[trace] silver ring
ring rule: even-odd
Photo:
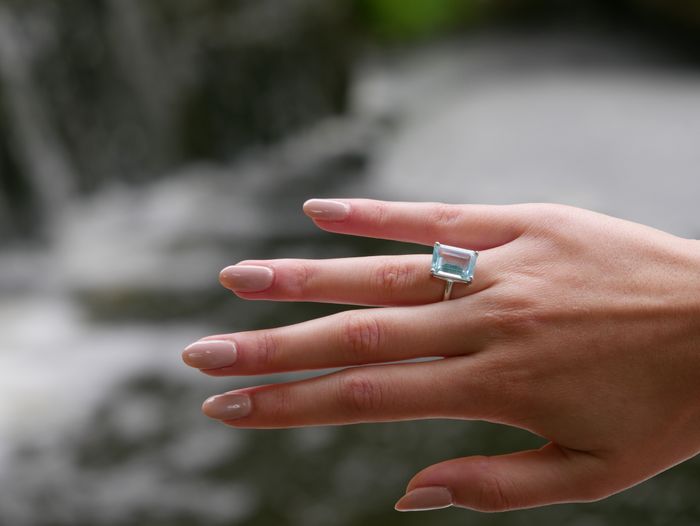
[[[473,250],[441,244],[435,241],[433,252],[431,267],[431,274],[432,276],[446,281],[443,297],[443,301],[450,299],[454,282],[464,283],[468,285],[472,284],[478,252]]]

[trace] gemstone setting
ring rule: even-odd
[[[431,274],[436,277],[450,281],[466,283],[468,284],[472,282],[478,253],[477,251],[441,244],[437,241],[434,246],[431,268]]]

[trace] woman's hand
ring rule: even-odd
[[[361,199],[309,200],[303,208],[320,228],[333,232],[413,242],[432,246],[434,242],[480,250],[473,285],[455,284],[450,301],[441,301],[445,282],[430,276],[430,254],[321,260],[245,261],[222,270],[220,281],[243,299],[331,302],[385,307],[349,311],[291,326],[206,337],[183,352],[184,362],[212,376],[255,375],[308,369],[354,366],[312,379],[241,389],[207,399],[202,409],[208,415],[236,427],[269,428],[431,418],[478,419],[525,428],[551,441],[544,448],[491,457],[476,456],[449,460],[426,468],[413,478],[396,509],[426,509],[454,505],[489,511],[532,507],[551,503],[598,500],[641,481],[700,452],[700,242],[682,239],[647,227],[576,208],[544,204],[497,206],[381,202]],[[427,357],[442,359],[404,363],[383,363]]]

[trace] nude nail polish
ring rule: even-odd
[[[417,488],[409,492],[400,499],[395,505],[396,511],[424,511],[445,508],[453,505],[453,497],[451,492],[448,488],[439,486]]]
[[[251,401],[249,396],[241,393],[224,393],[226,394],[216,395],[209,398],[203,403],[202,409],[205,414],[211,418],[221,420],[230,420],[240,418],[250,413],[251,409]]]
[[[237,350],[235,345],[232,341],[214,340],[204,340],[193,343],[185,348],[182,354],[183,361],[189,366],[201,369],[212,369],[224,367],[232,365],[237,360]]]
[[[314,219],[325,221],[342,221],[348,217],[350,210],[350,206],[346,203],[339,201],[324,199],[310,199],[304,203],[303,210],[308,216]]]
[[[252,265],[234,265],[225,268],[221,271],[219,277],[220,281],[225,287],[238,292],[258,292],[263,291],[271,286],[274,276],[273,270],[269,267]]]

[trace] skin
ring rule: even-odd
[[[318,301],[381,307],[349,311],[287,327],[210,336],[202,339],[235,341],[238,357],[234,365],[202,371],[213,376],[253,375],[332,367],[355,366],[306,380],[236,390],[251,397],[250,414],[224,423],[241,428],[272,428],[432,418],[479,419],[524,428],[550,441],[544,448],[491,457],[473,456],[449,460],[423,469],[410,480],[406,491],[437,486],[449,489],[454,505],[485,511],[501,511],[565,502],[594,501],[621,491],[699,453],[700,440],[700,242],[681,238],[641,225],[573,207],[545,204],[496,206],[384,202],[360,199],[342,199],[350,212],[344,220],[314,220],[318,227],[331,232],[421,243],[431,247],[434,242],[480,250],[473,285],[455,284],[452,300],[441,302],[444,282],[429,275],[430,248],[425,254],[328,260],[255,260],[238,264],[270,267],[275,275],[270,287],[260,292],[234,292],[245,300]],[[440,357],[427,362],[381,363],[420,357]]]

